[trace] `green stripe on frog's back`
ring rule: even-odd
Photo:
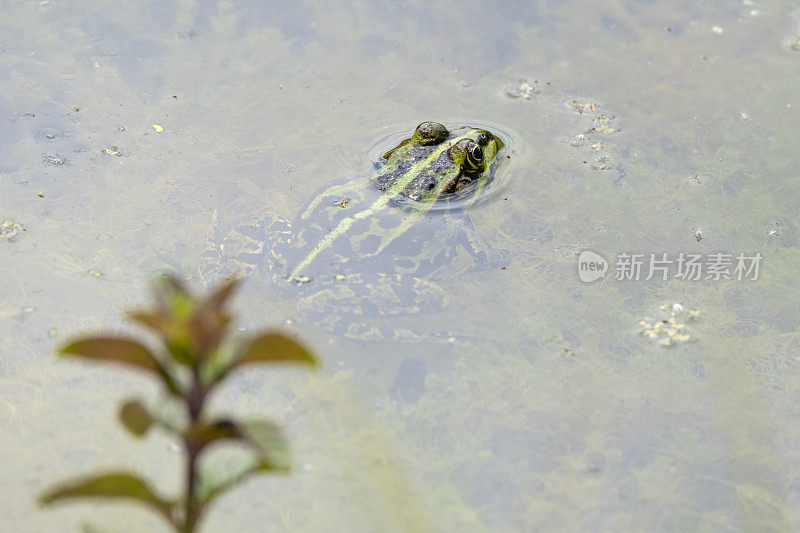
[[[286,280],[291,281],[296,280],[302,270],[308,266],[321,252],[331,247],[335,240],[346,233],[356,221],[371,216],[380,211],[394,198],[402,193],[405,189],[421,172],[435,161],[448,149],[460,140],[470,138],[471,130],[466,133],[449,139],[436,148],[424,159],[413,163],[409,171],[405,173],[383,194],[369,207],[350,217],[342,219],[335,228],[322,238],[306,257],[292,271]],[[378,249],[370,255],[378,253],[413,224],[420,215],[424,214],[447,186],[447,182],[439,182],[431,202],[420,203],[404,217],[402,222],[392,230],[388,230]],[[303,219],[318,206],[324,195],[315,198],[303,214]],[[349,190],[346,184],[339,188],[343,191]]]

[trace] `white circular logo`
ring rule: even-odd
[[[603,278],[608,268],[608,263],[604,257],[593,251],[589,250],[585,250],[579,255],[578,262],[578,272],[580,280],[587,283],[592,282],[598,279]]]

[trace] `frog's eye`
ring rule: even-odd
[[[479,170],[482,168],[484,155],[483,150],[478,144],[470,141],[466,148],[466,156],[464,166],[469,170]]]
[[[449,133],[445,126],[439,123],[433,122],[423,122],[415,129],[415,136],[420,139],[420,145],[427,146],[438,144],[444,141],[448,137]]]
[[[484,156],[481,146],[476,144],[470,147],[469,152],[470,158],[475,161],[479,162],[483,160]]]
[[[466,174],[472,174],[476,172],[482,172],[484,168],[484,155],[483,150],[477,143],[470,141],[469,142],[466,147],[466,156],[462,168]]]
[[[492,135],[487,132],[483,131],[478,135],[477,139],[477,143],[481,146],[486,146],[492,138]]]

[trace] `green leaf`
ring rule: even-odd
[[[129,319],[151,330],[160,336],[173,359],[182,365],[190,365],[195,362],[188,322],[197,305],[195,299],[181,280],[172,274],[165,274],[154,277],[153,282],[153,291],[155,296],[156,304],[152,310],[130,310],[126,314]]]
[[[156,296],[156,307],[151,310],[135,310],[128,312],[128,318],[152,330],[161,337],[174,360],[183,365],[194,365],[199,361],[206,360],[216,349],[226,334],[232,318],[224,309],[226,303],[232,295],[237,283],[236,279],[223,284],[202,300],[196,299],[179,279],[170,275],[157,277],[153,286]]]
[[[174,360],[183,365],[192,365],[195,360],[192,349],[190,335],[186,317],[174,316],[170,310],[159,308],[153,310],[128,310],[125,315],[131,320],[151,330],[159,336]]]
[[[258,473],[273,470],[269,466],[262,462],[258,461],[254,462],[251,460],[248,464],[235,471],[229,472],[223,476],[212,476],[208,471],[201,471],[199,474],[198,494],[202,513],[206,510],[211,503],[227,491],[241,483],[251,476]]]
[[[74,480],[60,485],[40,496],[39,503],[44,506],[64,500],[80,498],[101,498],[114,499],[119,498],[131,500],[141,503],[155,510],[170,521],[175,503],[163,499],[156,495],[145,482],[135,475],[123,472],[110,472]]]
[[[118,414],[120,421],[132,434],[138,437],[143,436],[154,422],[153,418],[143,404],[137,400],[129,400],[122,405]]]
[[[260,470],[285,471],[290,470],[290,455],[288,442],[281,429],[277,424],[263,420],[253,420],[240,423],[240,429],[242,436],[247,442],[259,458],[261,465]]]
[[[271,422],[260,420],[237,422],[231,419],[224,418],[215,421],[195,423],[186,433],[186,437],[196,449],[201,450],[210,444],[220,440],[237,440],[247,445],[253,452],[260,462],[269,470],[288,471],[290,466],[288,442],[279,426]]]
[[[153,278],[152,287],[158,307],[165,311],[170,310],[173,314],[186,316],[194,306],[194,298],[182,280],[176,275],[172,273],[164,273]]]
[[[317,367],[317,362],[308,349],[284,334],[273,332],[268,332],[240,341],[235,350],[238,354],[231,357],[229,352],[222,353],[218,350],[207,362],[202,375],[206,383],[215,383],[220,381],[234,369],[247,364],[260,363],[286,363],[305,364],[312,367]]]
[[[216,383],[225,376],[232,366],[232,362],[237,358],[240,351],[241,339],[233,339],[233,341],[224,344],[216,349],[204,363],[201,368],[200,374],[203,385],[211,385]]]

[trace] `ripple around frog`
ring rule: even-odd
[[[478,120],[448,120],[441,122],[450,130],[461,127],[471,127],[484,129],[490,132],[502,141],[503,147],[498,154],[502,159],[490,181],[483,189],[475,193],[477,182],[463,187],[452,193],[443,193],[431,207],[401,195],[393,198],[392,203],[399,206],[431,211],[456,211],[468,209],[478,203],[488,202],[504,193],[508,189],[510,179],[512,175],[510,171],[516,157],[518,144],[517,140],[518,136],[510,130],[495,123]],[[382,136],[369,148],[368,153],[369,160],[374,161],[374,169],[379,169],[385,162],[384,155],[388,147],[395,147],[408,138],[408,129]]]

